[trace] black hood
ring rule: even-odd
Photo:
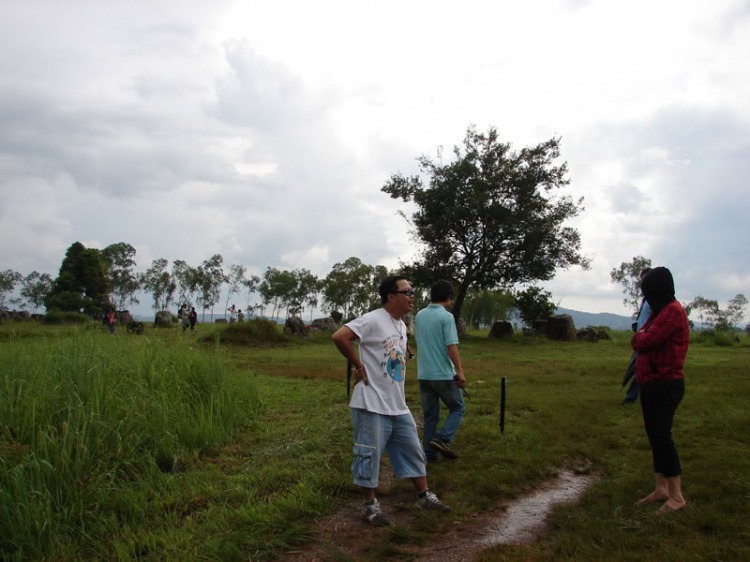
[[[652,309],[652,315],[655,316],[667,305],[675,300],[675,294],[674,281],[670,270],[665,267],[660,267],[653,268],[644,278],[641,285],[643,294]]]

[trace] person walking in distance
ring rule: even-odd
[[[423,445],[428,462],[438,460],[437,453],[448,459],[456,459],[457,455],[450,447],[465,414],[465,406],[461,391],[465,384],[465,379],[458,351],[459,342],[454,316],[446,310],[451,306],[453,287],[448,281],[441,280],[433,284],[431,288],[430,305],[418,312],[415,321],[415,334],[417,345],[418,378],[424,419],[423,436]],[[449,412],[445,422],[439,432],[437,428],[441,415],[441,402],[445,404]]]
[[[413,291],[408,281],[402,276],[390,276],[383,280],[378,288],[383,306],[349,322],[334,333],[332,339],[338,350],[354,365],[356,381],[350,403],[351,414],[354,427],[354,461],[352,465],[353,482],[364,490],[363,518],[372,525],[388,525],[389,521],[376,497],[381,456],[387,452],[397,478],[411,478],[416,494],[415,505],[420,508],[445,512],[450,510],[428,487],[425,457],[414,420],[405,400],[405,391],[407,340],[406,327],[401,320],[402,316],[413,309]],[[359,355],[354,349],[353,342],[359,341]]]

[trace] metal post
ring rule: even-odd
[[[349,400],[350,396],[350,384],[353,365],[351,361],[347,359],[347,377],[346,381],[347,393],[347,397]]]
[[[501,387],[500,410],[500,429],[502,435],[504,433],[505,419],[506,390],[506,377],[502,377],[501,382]]]

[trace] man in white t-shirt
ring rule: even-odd
[[[354,461],[352,467],[354,483],[364,489],[363,518],[373,525],[387,525],[389,522],[375,496],[378,481],[380,462],[383,451],[387,452],[397,478],[411,478],[417,493],[416,506],[446,512],[450,510],[428,488],[426,473],[426,460],[413,418],[405,400],[404,386],[406,371],[407,336],[406,327],[400,317],[413,310],[413,292],[408,281],[402,276],[389,276],[380,283],[379,292],[383,306],[348,323],[335,332],[332,339],[339,351],[354,364],[356,381],[350,404],[354,428]],[[359,355],[355,352],[353,343],[359,339]]]

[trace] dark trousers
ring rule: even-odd
[[[628,389],[624,400],[630,402],[635,402],[638,398],[638,393],[639,387],[635,377],[631,378],[631,383]]]
[[[672,437],[672,424],[675,413],[684,395],[685,389],[684,379],[648,382],[640,385],[641,404],[645,428],[652,449],[654,472],[662,474],[666,477],[672,477],[681,475],[681,467],[679,459]]]
[[[428,444],[434,439],[448,444],[452,442],[465,414],[465,406],[461,391],[457,384],[452,380],[429,380],[419,379],[419,384],[424,417],[423,436],[423,447],[428,460],[436,459],[437,454]],[[449,412],[442,428],[438,432],[437,428],[441,415],[441,401],[447,406]]]

